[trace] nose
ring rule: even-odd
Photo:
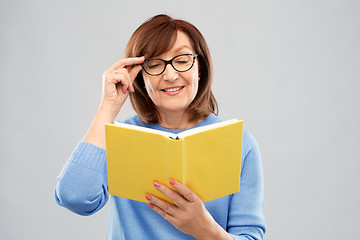
[[[168,64],[165,69],[165,70],[162,74],[162,78],[166,81],[173,82],[179,77],[178,72],[170,65],[172,64]]]

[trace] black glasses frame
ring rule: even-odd
[[[141,65],[144,71],[148,74],[152,76],[157,76],[162,74],[165,70],[168,64],[170,64],[176,71],[180,72],[184,72],[188,71],[193,67],[195,60],[198,55],[199,54],[182,54],[178,55],[169,60],[165,60],[158,58],[154,58],[146,59]],[[190,67],[186,70],[180,71],[174,67],[173,62],[174,59],[180,56],[189,56],[189,55],[193,56],[193,61]],[[151,60],[160,60],[164,62],[165,63],[164,68],[159,74],[151,74],[148,72],[146,70],[144,66],[145,63]]]

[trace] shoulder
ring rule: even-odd
[[[245,129],[243,131],[243,146],[244,144],[247,148],[249,147],[253,147],[258,145],[256,140],[255,138],[249,130]]]
[[[139,117],[137,116],[139,115],[135,115],[131,117],[126,119],[127,120],[122,121],[118,121],[118,122],[122,122],[127,124],[139,126],[146,126],[146,123],[140,121]]]
[[[254,154],[260,157],[260,153],[258,144],[255,138],[251,133],[249,130],[245,129],[244,128],[243,132],[242,152],[243,152],[242,156],[242,160],[246,159],[249,154]]]
[[[216,123],[224,121],[224,120],[217,116],[213,113],[211,113],[208,117],[201,122],[198,126],[203,126]]]

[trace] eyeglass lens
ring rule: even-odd
[[[181,55],[177,56],[171,60],[171,64],[176,71],[182,72],[187,71],[192,67],[194,60],[194,56],[190,54],[186,54],[188,55]],[[162,73],[165,69],[167,64],[164,60],[160,59],[148,59],[150,60],[144,62],[143,67],[146,72],[151,75],[158,75]]]

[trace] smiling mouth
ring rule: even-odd
[[[180,86],[182,87],[175,87],[171,88],[161,89],[161,91],[166,92],[173,92],[178,91],[184,88],[184,86]]]

